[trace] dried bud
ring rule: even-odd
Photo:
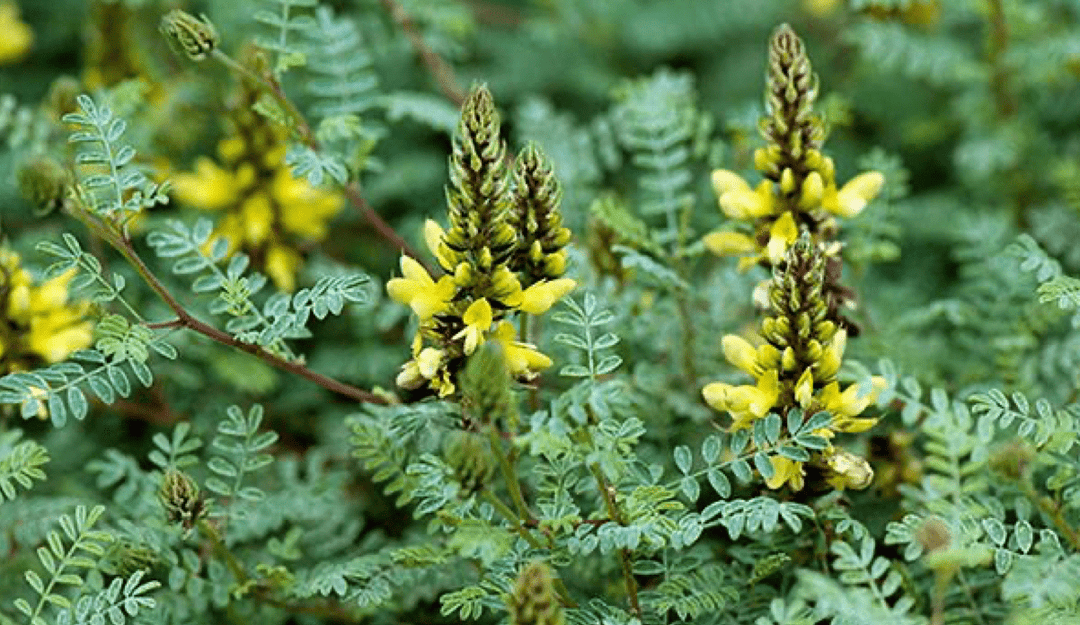
[[[197,61],[202,61],[219,45],[219,37],[211,22],[204,16],[197,18],[181,10],[172,10],[163,17],[160,26],[160,30],[176,53],[182,53],[192,60]]]

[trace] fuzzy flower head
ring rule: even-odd
[[[425,387],[447,397],[461,387],[457,379],[466,362],[486,343],[496,342],[512,378],[527,382],[553,363],[531,345],[515,340],[517,333],[513,320],[523,315],[542,315],[577,285],[574,280],[562,277],[566,267],[565,245],[569,242],[569,231],[562,227],[558,206],[560,190],[551,165],[538,147],[530,144],[519,157],[512,172],[506,166],[505,147],[499,133],[499,118],[490,94],[482,85],[472,89],[463,107],[459,133],[450,162],[450,183],[447,188],[449,227],[445,229],[434,220],[426,221],[423,232],[425,244],[445,274],[435,280],[417,260],[402,258],[402,277],[390,280],[386,286],[392,299],[410,306],[418,317],[419,327],[412,359],[404,365],[397,381],[404,389]]]
[[[824,121],[814,108],[818,93],[818,80],[801,40],[786,23],[775,31],[770,41],[765,98],[767,115],[760,120],[760,131],[767,145],[754,153],[754,165],[764,178],[754,187],[735,172],[720,169],[712,173],[712,183],[722,213],[736,223],[734,229],[722,229],[705,236],[704,243],[716,255],[740,257],[740,269],[758,264],[775,267],[802,231],[808,232],[814,241],[825,241],[836,228],[834,217],[851,218],[857,216],[880,191],[885,179],[880,172],[873,171],[860,174],[841,186],[837,184],[834,163],[822,151],[826,133]]]
[[[734,367],[753,378],[753,384],[709,383],[701,391],[707,404],[731,418],[730,430],[749,429],[772,413],[785,418],[792,409],[807,415],[825,411],[832,417],[828,425],[814,431],[815,435],[830,441],[838,433],[856,433],[866,431],[877,422],[877,418],[862,416],[885,388],[885,379],[878,377],[845,386],[837,379],[848,337],[848,330],[836,320],[825,290],[827,258],[824,245],[812,245],[805,235],[792,245],[778,265],[765,295],[769,315],[762,321],[757,344],[743,337],[728,335],[722,339],[723,354]],[[810,459],[812,463],[831,471],[830,484],[851,488],[863,488],[869,484],[864,460],[860,465],[855,455],[837,450],[830,445]],[[804,485],[806,473],[803,462],[780,456],[773,451],[770,455],[773,472],[765,482],[771,489],[787,485],[798,491]]]
[[[18,254],[5,249],[0,249],[0,374],[29,369],[61,361],[73,352],[90,346],[92,342],[93,323],[85,318],[90,308],[89,302],[68,302],[68,285],[74,277],[74,270],[37,283],[28,271],[22,267]]]
[[[329,233],[329,223],[344,207],[344,198],[340,192],[311,185],[305,178],[295,178],[285,162],[286,140],[285,132],[250,109],[259,94],[248,84],[241,91],[241,100],[229,115],[232,132],[218,144],[217,160],[204,157],[197,159],[193,171],[176,173],[171,176],[173,197],[182,204],[218,214],[214,235],[227,238],[230,244],[229,253],[244,251],[265,272],[279,289],[290,292],[296,288],[296,275],[303,261],[302,247],[325,240]]]

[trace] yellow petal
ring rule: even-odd
[[[757,360],[757,351],[747,340],[735,335],[725,335],[722,340],[722,346],[725,357],[730,363],[745,372],[751,375],[755,375],[755,367]]]
[[[876,197],[884,183],[884,176],[880,172],[870,171],[857,176],[844,185],[837,195],[837,204],[834,211],[839,216],[849,218],[858,215],[865,207],[869,201]]]
[[[453,251],[444,243],[445,232],[441,226],[433,220],[427,219],[424,225],[424,237],[426,245],[431,252],[436,258],[442,268],[448,272],[453,271],[455,263]]]
[[[718,231],[706,235],[703,239],[704,246],[717,256],[725,256],[740,255],[755,252],[757,248],[756,241],[746,234],[726,231]]]
[[[725,411],[729,410],[729,393],[732,388],[730,384],[719,382],[714,382],[705,385],[702,390],[703,397],[709,406],[719,411]]]
[[[813,380],[812,369],[806,368],[795,385],[794,394],[796,400],[802,408],[807,409],[813,397]]]
[[[728,170],[720,169],[712,172],[711,177],[712,186],[717,197],[719,198],[728,193],[740,191],[750,192],[751,188],[744,178],[733,172]]]
[[[771,489],[777,489],[782,487],[786,483],[790,483],[793,490],[801,490],[804,484],[804,473],[803,464],[782,456],[776,455],[769,458],[773,467],[774,473],[772,477],[766,480],[766,485]]]
[[[781,262],[788,248],[798,238],[798,230],[791,211],[786,212],[775,221],[770,228],[770,237],[767,247],[767,254],[771,263],[775,265]]]
[[[573,290],[577,284],[575,280],[567,278],[562,278],[550,281],[541,281],[524,290],[519,309],[526,313],[534,315],[543,314],[562,297]]]
[[[837,394],[831,404],[825,407],[839,419],[855,417],[864,411],[877,397],[884,389],[887,383],[883,377],[873,376],[868,389],[857,383],[851,385],[841,393]]]
[[[267,250],[265,265],[266,272],[280,291],[291,292],[296,288],[296,274],[302,261],[300,255],[293,249],[280,245],[274,244]]]
[[[822,381],[827,381],[834,377],[839,370],[846,345],[847,333],[845,329],[840,329],[835,333],[831,342],[824,350],[820,358],[815,364],[817,378]]]
[[[805,210],[813,210],[819,206],[823,198],[825,186],[820,173],[816,171],[812,171],[806,177],[803,182],[801,195],[799,199],[799,206]]]
[[[432,347],[427,347],[421,351],[416,360],[419,372],[425,379],[433,379],[442,363],[445,353],[443,350]]]
[[[220,167],[209,158],[201,157],[195,161],[195,171],[191,173],[177,173],[171,176],[171,195],[183,204],[206,210],[218,210],[234,204],[238,198],[238,187],[231,173]]]

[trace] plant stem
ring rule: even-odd
[[[402,29],[443,93],[459,109],[465,101],[465,93],[457,83],[453,70],[447,62],[427,45],[412,19],[396,0],[380,0],[383,6]]]
[[[482,494],[483,498],[494,507],[496,511],[514,526],[514,530],[535,549],[543,549],[543,546],[527,529],[521,518],[502,501],[489,490],[485,489]]]
[[[643,615],[638,596],[636,580],[633,575],[632,558],[629,549],[619,549],[619,555],[621,568],[631,609],[638,620],[643,622]],[[598,464],[594,462],[589,464],[589,469],[599,486],[609,517],[620,525],[625,525],[625,520],[621,513],[614,496],[614,489],[609,485]]]
[[[222,344],[239,349],[257,357],[276,368],[305,378],[330,391],[359,402],[382,404],[388,403],[387,399],[313,371],[299,363],[285,360],[258,345],[242,342],[231,335],[198,319],[188,312],[148,267],[134,248],[129,238],[82,207],[72,207],[72,213],[87,225],[90,229],[123,255],[147,284],[175,314],[177,318],[168,322],[154,324],[149,327],[183,327],[194,331]]]
[[[500,469],[518,516],[522,523],[527,523],[532,517],[524,500],[516,473],[507,456],[503,450],[499,433],[496,427],[493,425],[488,428],[489,439],[492,450],[499,462]]]
[[[279,83],[257,74],[216,48],[212,55],[229,69],[258,85],[274,99],[288,118],[295,122],[295,127],[289,125],[289,130],[295,134],[297,139],[312,150],[320,151],[321,147],[305,117],[283,91]],[[371,225],[378,235],[397,249],[421,263],[429,273],[433,274],[432,268],[407,241],[398,234],[373,208],[363,197],[356,182],[344,186],[343,192],[349,201]]]

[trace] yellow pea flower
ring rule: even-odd
[[[444,276],[436,283],[420,263],[408,256],[402,256],[400,263],[403,277],[391,279],[386,285],[388,293],[395,301],[410,306],[422,322],[430,319],[435,315],[446,311],[455,292],[454,280],[449,276]]]
[[[729,256],[750,254],[757,251],[757,245],[754,239],[746,234],[727,231],[717,231],[703,237],[703,242],[707,249],[718,256]]]
[[[204,210],[220,210],[234,204],[238,198],[239,186],[233,175],[228,171],[220,167],[212,159],[201,157],[196,160],[194,173],[174,173],[171,177],[171,194],[177,200],[187,205]]]
[[[736,335],[725,335],[722,340],[722,347],[725,358],[734,366],[751,375],[755,375],[758,371],[757,363],[758,355],[758,351],[746,340]]]
[[[567,278],[561,278],[554,280],[546,280],[535,283],[523,291],[521,303],[518,308],[524,312],[534,315],[539,315],[549,310],[552,305],[575,288],[577,284],[575,280]]]
[[[464,351],[465,355],[471,355],[479,345],[484,343],[484,335],[490,328],[493,322],[493,313],[490,305],[484,297],[471,304],[462,317],[466,327],[455,335],[455,339],[465,336]]]
[[[773,467],[774,473],[772,477],[766,480],[766,485],[772,489],[778,489],[782,487],[786,484],[790,484],[791,488],[796,491],[801,490],[804,485],[804,481],[805,471],[802,462],[794,461],[788,458],[778,455],[774,455],[769,458]]]
[[[770,237],[766,249],[767,256],[774,267],[782,261],[787,249],[798,239],[798,228],[795,223],[793,213],[789,211],[785,213],[774,222],[770,228]]]
[[[448,272],[453,272],[458,264],[457,254],[447,246],[444,240],[445,232],[439,224],[430,218],[425,221],[423,233],[426,245],[431,252],[436,258],[442,268]]]
[[[776,403],[779,393],[778,375],[776,369],[770,369],[761,376],[755,386],[744,385],[736,386],[720,382],[709,383],[701,390],[705,401],[716,410],[729,412],[733,419],[732,430],[748,428],[754,420],[762,418]]]
[[[508,367],[512,375],[519,378],[530,379],[536,376],[538,372],[549,367],[553,364],[550,358],[533,348],[533,346],[515,341],[515,332],[513,324],[503,319],[498,325],[494,333],[494,339],[499,341]]]
[[[826,192],[822,205],[828,211],[841,217],[850,218],[859,214],[874,197],[880,192],[885,180],[882,173],[875,171],[871,171],[860,174],[849,181],[838,191]]]

